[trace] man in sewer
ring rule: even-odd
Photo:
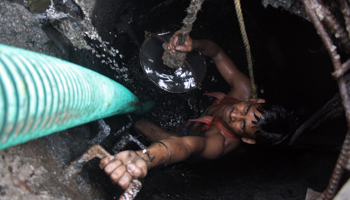
[[[249,78],[238,69],[234,63],[222,49],[214,42],[207,40],[193,40],[189,36],[183,46],[177,46],[178,32],[169,40],[168,49],[174,51],[178,51],[189,52],[193,50],[199,51],[204,55],[210,57],[225,80],[232,88],[226,95],[222,93],[211,93],[207,94],[217,98],[214,102],[199,119],[190,120],[180,127],[173,131],[167,131],[145,120],[137,121],[134,125],[136,130],[140,132],[153,142],[147,149],[136,151],[123,151],[113,156],[107,157],[101,160],[100,166],[111,179],[113,183],[118,184],[123,190],[127,187],[133,177],[138,178],[142,178],[146,176],[149,169],[161,165],[166,165],[186,160],[193,157],[199,157],[203,159],[216,159],[232,151],[240,152],[246,144],[259,144],[275,145],[287,140],[294,131],[294,120],[291,113],[287,112],[283,107],[268,104],[262,99],[252,99],[251,84]]]

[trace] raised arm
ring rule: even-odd
[[[100,163],[100,168],[104,170],[110,177],[113,182],[121,186],[121,188],[125,189],[131,181],[132,177],[141,178],[146,177],[148,169],[161,165],[183,161],[193,154],[207,159],[214,159],[218,158],[231,150],[233,147],[229,147],[225,146],[225,139],[222,134],[217,134],[208,134],[208,136],[202,137],[194,136],[178,137],[174,136],[160,141],[162,143],[155,142],[145,150],[136,151],[124,151],[112,156],[102,159]]]
[[[183,46],[179,46],[176,44],[178,39],[177,31],[174,36],[169,40],[168,48],[174,51],[182,51],[189,52],[193,50],[196,50],[200,52],[205,56],[210,57],[214,62],[221,75],[232,88],[228,95],[235,97],[243,101],[250,100],[251,98],[251,87],[249,78],[245,74],[240,71],[234,63],[223,50],[222,48],[218,46],[215,42],[208,40],[192,40],[189,36]]]

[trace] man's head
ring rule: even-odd
[[[295,131],[296,125],[296,119],[290,111],[289,113],[286,109],[279,105],[276,105],[265,103],[258,109],[264,117],[262,118],[256,115],[257,122],[255,123],[259,130],[255,132],[255,139],[257,144],[275,145],[279,144],[289,139]]]
[[[262,99],[253,99],[251,100],[238,103],[228,106],[223,110],[222,114],[222,118],[228,125],[231,130],[235,133],[241,136],[242,141],[246,143],[253,144],[264,144],[273,145],[278,144],[285,140],[289,138],[292,133],[294,129],[295,120],[293,119],[292,114],[286,111],[283,107],[276,105],[272,105],[267,103]]]

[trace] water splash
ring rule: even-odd
[[[68,38],[75,48],[80,49],[86,49],[91,51],[95,56],[101,60],[101,63],[109,65],[112,69],[120,73],[125,73],[126,69],[122,69],[123,71],[118,70],[120,65],[116,62],[115,58],[123,58],[123,54],[121,54],[119,50],[111,47],[109,42],[103,40],[92,23],[91,19],[89,17],[91,13],[94,6],[91,2],[85,4],[84,1],[75,1],[75,5],[81,9],[84,14],[84,18],[77,17],[77,15],[74,11],[70,11],[67,13],[60,11],[56,8],[55,3],[51,0],[51,5],[46,11],[46,16],[49,22],[60,32]],[[64,0],[62,4],[66,4],[69,0]],[[89,38],[92,42],[87,42],[86,38]]]
[[[78,20],[68,13],[60,12],[56,10],[53,0],[51,0],[51,4],[47,10],[46,11],[46,16],[49,21],[53,26],[70,40],[74,46],[80,49],[83,48],[90,50],[91,50],[91,47],[87,45],[87,44],[84,38],[84,35],[82,35],[82,28],[85,28],[80,26],[79,25]],[[66,4],[66,1],[62,2]]]

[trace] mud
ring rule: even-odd
[[[59,180],[60,176],[60,172],[63,166],[62,163],[58,163],[54,153],[45,141],[40,139],[30,143],[6,149],[0,152],[1,178],[0,182],[1,188],[1,192],[0,199],[8,200],[13,199],[77,199],[81,198],[81,194],[76,190],[77,186],[72,182],[75,187],[64,185]]]

